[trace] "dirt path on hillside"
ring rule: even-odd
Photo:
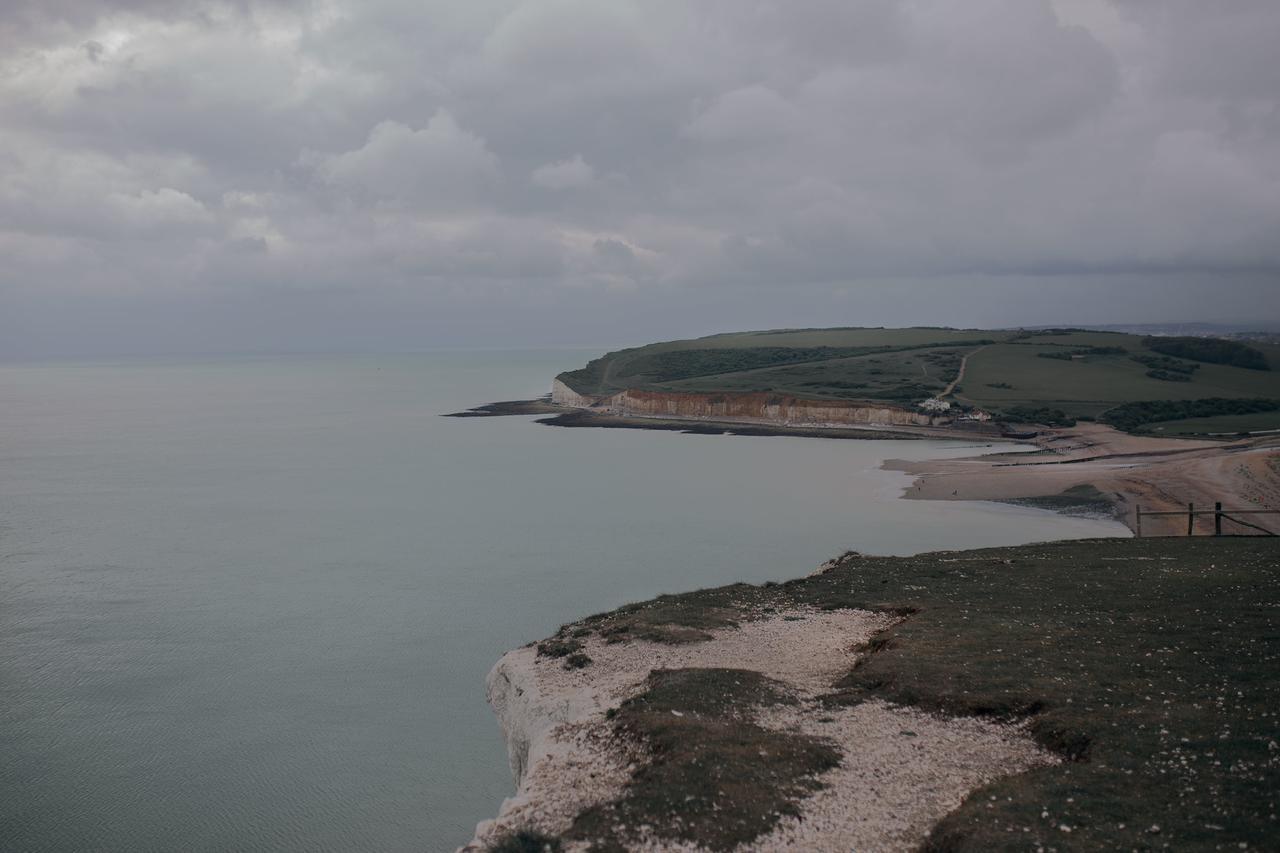
[[[938,396],[939,399],[944,398],[952,393],[953,391],[963,379],[969,358],[987,348],[984,345],[963,356],[956,376],[946,388]]]

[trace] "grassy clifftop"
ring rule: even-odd
[[[1280,346],[1203,338],[1147,337],[1119,333],[1072,330],[1004,331],[925,328],[893,329],[837,328],[749,332],[654,344],[610,353],[558,378],[583,395],[601,395],[629,389],[681,392],[770,392],[820,400],[858,400],[909,405],[943,392],[958,378],[952,401],[1007,415],[1010,419],[1066,422],[1079,417],[1105,419],[1115,411],[1117,427],[1182,434],[1280,428]],[[1131,404],[1165,404],[1134,409]]]
[[[867,656],[823,698],[828,710],[877,698],[945,714],[1025,719],[1034,738],[1065,761],[1004,778],[976,791],[932,830],[928,850],[1272,849],[1278,826],[1280,779],[1280,548],[1274,539],[1178,539],[1081,541],[891,558],[850,555],[822,575],[757,588],[743,584],[654,599],[564,627],[562,641],[594,634],[611,641],[699,642],[707,631],[794,607],[883,609],[906,618],[871,641]],[[723,780],[724,761],[700,760],[706,741],[664,741],[674,712],[706,705],[700,724],[738,729],[717,734],[726,743],[756,743],[762,734],[738,719],[742,708],[760,700],[767,688],[729,672],[741,695],[726,689],[722,672],[665,672],[617,716],[617,735],[649,743],[650,763],[638,767],[623,799],[613,805],[616,821],[647,825],[660,837],[688,838],[693,803],[722,818],[738,802],[778,796],[776,780],[806,777],[831,764],[820,742],[798,742],[763,774],[737,773],[731,791]],[[591,812],[577,823],[571,835],[614,850],[613,825]],[[743,839],[708,828],[694,837],[707,848],[728,850]],[[661,798],[651,790],[653,778],[662,779]],[[744,822],[742,833],[767,830]]]

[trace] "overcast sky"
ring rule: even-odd
[[[1276,0],[805,0],[228,0],[4,0],[0,7],[0,357],[103,353],[418,348],[465,345],[625,344],[741,328],[810,325],[989,325],[1188,320],[1275,324],[1280,318],[1280,9]]]

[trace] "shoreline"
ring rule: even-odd
[[[453,418],[477,418],[540,415],[536,423],[567,428],[631,429],[680,432],[688,434],[811,437],[853,440],[905,440],[998,441],[1004,443],[1026,443],[1029,439],[1007,436],[994,431],[964,430],[939,427],[900,425],[799,426],[771,423],[760,419],[710,418],[603,413],[555,403],[544,397],[532,400],[498,402],[444,415]]]
[[[1034,460],[1018,459],[1016,455],[996,454],[949,460],[887,460],[884,467],[915,477],[902,497],[911,500],[979,500],[1070,504],[1070,497],[1090,489],[1113,503],[1116,517],[1135,531],[1135,509],[1170,511],[1183,510],[1190,503],[1206,508],[1219,501],[1228,506],[1280,507],[1280,439],[1273,437],[1252,438],[1230,443],[1203,440],[1134,436],[1097,424],[1087,424],[1053,431],[1037,441],[1044,453]],[[1185,523],[1179,519],[1165,519],[1147,533],[1185,532]],[[1210,533],[1211,520],[1200,518],[1195,525],[1196,534]]]
[[[444,416],[461,418],[535,415],[539,424],[571,428],[640,429],[711,435],[787,436],[853,440],[920,440],[979,441],[1034,445],[1038,449],[1019,453],[1000,452],[950,460],[887,459],[881,467],[913,477],[899,497],[910,500],[976,500],[1018,504],[1074,514],[1073,509],[1085,505],[1105,514],[1101,501],[1111,504],[1111,514],[1136,533],[1135,508],[1156,511],[1182,510],[1190,503],[1203,507],[1222,501],[1226,506],[1280,507],[1280,435],[1253,436],[1232,441],[1131,435],[1094,422],[1045,430],[1032,439],[1008,437],[992,429],[983,431],[914,426],[795,427],[746,421],[658,418],[597,413],[549,402],[549,398],[495,403]],[[1182,522],[1166,519],[1148,533],[1173,532]],[[1210,519],[1197,520],[1196,533],[1209,533]]]

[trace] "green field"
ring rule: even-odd
[[[1007,419],[1066,423],[1076,418],[1106,419],[1106,413],[1119,405],[1142,401],[1202,401],[1212,399],[1280,399],[1280,345],[1246,344],[1208,339],[1152,338],[1118,333],[1062,330],[1039,332],[923,328],[891,329],[836,328],[737,333],[661,343],[611,353],[559,378],[579,393],[602,395],[628,389],[680,392],[770,392],[820,400],[854,400],[911,405],[943,392],[967,359],[964,375],[949,399],[954,403],[1005,415]],[[1280,412],[1179,419],[1166,425],[1146,423],[1134,429],[1175,434],[1280,429]],[[1035,417],[1026,410],[1059,411],[1061,418]]]
[[[1276,414],[1268,412],[1242,415],[1227,415],[1216,417],[1192,418],[1175,421],[1163,421],[1158,423],[1152,431],[1170,435],[1194,435],[1221,434],[1225,435],[1266,431],[1278,429]]]
[[[1013,406],[1048,406],[1060,408],[1074,416],[1098,416],[1119,403],[1146,400],[1188,400],[1222,397],[1280,397],[1280,370],[1261,371],[1215,364],[1201,364],[1185,383],[1149,378],[1147,365],[1134,361],[1132,357],[1154,355],[1142,345],[1143,338],[1130,335],[1093,333],[1079,335],[1082,343],[1071,343],[1073,336],[1031,340],[986,347],[970,359],[958,398],[984,408],[1001,409]],[[1040,357],[1040,353],[1075,351],[1084,346],[1124,348],[1126,355],[1087,355],[1067,361]],[[1280,367],[1280,353],[1270,349],[1270,360]],[[1010,384],[1012,388],[991,387],[1001,383]]]

